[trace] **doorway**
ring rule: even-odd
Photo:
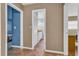
[[[14,5],[12,4],[7,4],[5,5],[6,9],[6,47],[5,52],[6,50],[6,55],[10,55],[9,54],[10,51],[12,54],[12,49],[17,48],[22,48],[23,46],[23,30],[22,32],[23,28],[23,25],[22,27],[23,23],[21,22],[23,22],[22,18],[23,16],[23,12],[18,8]]]
[[[64,55],[73,56],[78,56],[79,55],[78,50],[79,52],[79,44],[78,46],[79,42],[79,37],[78,39],[79,35],[79,25],[78,27],[79,21],[79,15],[78,6],[79,4],[75,3],[66,3],[64,6]]]
[[[41,46],[41,49],[45,50],[46,48],[46,9],[36,9],[38,10],[33,10],[32,13],[32,47],[34,50],[36,46]]]

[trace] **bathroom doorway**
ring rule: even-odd
[[[5,52],[6,50],[6,55],[8,55],[8,56],[12,54],[12,52],[13,54],[12,49],[18,48],[22,48],[23,44],[23,22],[22,24],[23,20],[22,18],[23,16],[23,12],[17,7],[13,4],[7,4],[5,5],[6,7],[6,47]]]
[[[32,10],[32,48],[34,49],[38,49],[38,47],[40,51],[43,50],[43,52],[46,48],[46,9],[35,9],[37,10]]]

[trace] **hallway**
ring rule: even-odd
[[[8,52],[8,56],[64,56],[62,54],[52,53],[50,53],[44,52],[44,40],[43,39],[36,45],[34,50],[25,49],[13,48]]]

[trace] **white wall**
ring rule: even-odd
[[[69,3],[68,10],[68,16],[77,16],[78,12],[78,4],[76,3]]]
[[[71,29],[76,29],[77,31],[78,27],[77,24],[78,26],[78,22],[76,21],[68,21],[68,29],[73,30]]]
[[[38,11],[38,33],[37,31],[38,37],[37,35],[38,39],[38,43],[43,37],[44,33],[44,11],[40,11],[39,13]],[[40,32],[39,33],[39,31],[40,31]]]
[[[75,21],[68,21],[68,35],[76,35],[77,33],[78,26],[76,25],[78,25],[77,20],[73,20]],[[76,3],[69,3],[68,8],[68,16],[78,16],[78,4]]]
[[[44,12],[42,11],[40,12],[38,12],[38,30],[39,30],[43,31],[44,29]]]
[[[33,49],[36,44],[37,42],[37,15],[38,17],[37,12],[33,11],[32,10],[33,15],[32,13],[32,45]]]

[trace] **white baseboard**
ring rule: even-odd
[[[24,49],[28,49],[33,50],[33,48],[28,47],[24,47],[16,46],[12,45],[11,47],[20,48]]]
[[[45,50],[45,52],[55,53],[64,54],[64,52],[56,51],[49,50]]]
[[[58,51],[49,50],[45,50],[45,52],[55,53],[64,54],[64,52]],[[28,49],[33,50],[33,48],[29,47],[22,47],[22,49]],[[21,48],[20,46],[13,46],[12,44],[12,47]]]
[[[13,45],[10,47],[21,48],[20,46],[15,46]]]
[[[28,49],[33,50],[33,48],[29,47],[21,47],[24,49]]]

